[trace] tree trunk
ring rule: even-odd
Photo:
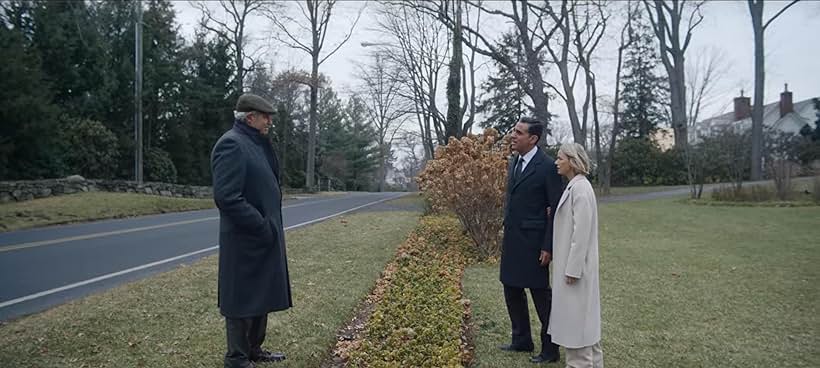
[[[461,137],[461,109],[460,105],[461,99],[460,93],[461,83],[462,56],[461,2],[458,0],[452,2],[454,12],[455,24],[452,34],[452,41],[453,47],[449,69],[449,75],[446,92],[448,101],[447,120],[445,130],[445,137],[448,138],[452,136],[459,138]]]
[[[385,144],[380,142],[379,145],[379,152],[380,158],[379,169],[379,173],[378,192],[383,192],[384,190],[386,178],[386,163]]]
[[[762,180],[762,174],[763,117],[764,81],[765,83],[764,57],[763,0],[755,2],[750,0],[749,5],[752,21],[754,36],[755,70],[754,89],[754,100],[752,114],[751,170],[751,180]]]
[[[604,161],[603,178],[601,178],[602,195],[606,195],[610,194],[612,174],[612,163],[614,156],[618,134],[620,133],[619,111],[620,95],[620,84],[623,62],[623,53],[626,47],[622,40],[622,44],[618,49],[618,55],[616,71],[615,89],[613,107],[613,125],[611,133],[611,139],[606,158]]]
[[[309,125],[309,136],[307,162],[306,175],[306,190],[310,191],[314,191],[314,180],[316,141],[318,98],[319,81],[318,74],[318,38],[314,34],[314,52],[312,56],[312,68],[311,75],[310,98]]]
[[[596,159],[597,163],[595,172],[597,181],[600,187],[601,179],[601,165],[602,155],[600,137],[600,127],[597,104],[597,89],[593,78],[590,84],[592,98],[593,121],[594,123],[595,147]]]
[[[686,88],[685,83],[684,56],[683,51],[673,53],[674,66],[671,74],[670,72],[670,90],[672,117],[672,125],[674,133],[675,147],[681,148],[686,146],[688,142],[688,129],[686,107]]]

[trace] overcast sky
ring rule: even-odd
[[[793,93],[795,102],[820,96],[820,11],[820,1],[804,0],[789,9],[769,26],[765,34],[766,74],[766,103],[776,101],[786,82]],[[701,116],[705,118],[731,109],[731,100],[743,89],[748,97],[752,94],[754,65],[751,20],[746,1],[712,1],[703,9],[704,21],[694,32],[690,50],[687,54],[687,63],[692,62],[701,51],[712,47],[724,54],[727,71],[718,89],[722,94]],[[336,90],[345,93],[356,86],[354,72],[356,63],[365,60],[369,49],[362,47],[361,42],[379,41],[379,35],[371,29],[375,26],[373,9],[379,4],[368,3],[350,41],[319,69],[330,77]],[[310,61],[306,54],[288,49],[271,38],[272,29],[265,18],[252,19],[248,32],[254,44],[270,51],[264,60],[278,70],[294,67],[309,69]],[[335,32],[328,37],[327,44],[332,45],[342,36],[364,2],[342,0],[338,15],[331,23]],[[602,50],[595,67],[601,83],[599,94],[611,95],[614,82],[615,54]],[[174,2],[182,32],[190,39],[200,17],[199,11],[186,2]],[[765,11],[767,19],[785,5],[787,1],[767,1]],[[560,116],[556,121],[560,124],[566,124],[566,109],[558,100],[549,108]],[[614,41],[607,41],[605,48],[614,49]],[[481,70],[478,76],[484,76],[489,70]],[[551,79],[557,78],[551,74],[547,77]]]

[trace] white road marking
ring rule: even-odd
[[[142,231],[168,227],[201,222],[214,220],[219,218],[217,215],[216,217],[212,217],[190,220],[169,223],[142,227],[105,232],[55,239],[16,244],[7,246],[0,247],[0,253],[14,250],[30,248],[58,243],[96,238]]]
[[[0,245],[0,253],[5,252],[42,246],[59,243],[81,240],[91,239],[108,236],[117,235],[162,228],[182,225],[186,225],[201,222],[218,220],[219,216],[210,217],[174,222],[162,224],[104,232],[54,239],[8,245]],[[345,198],[330,198],[291,205],[282,207],[284,209],[298,207],[342,199]]]
[[[82,281],[63,286],[2,302],[0,302],[0,308],[2,308],[56,293],[63,291],[72,289],[130,273],[175,261],[184,258],[218,249],[218,245],[191,252],[184,254],[119,271],[103,275]],[[405,194],[402,194],[382,199],[359,206],[327,216],[320,218],[285,227],[285,231],[305,226],[344,214],[363,208],[390,200],[398,198]]]

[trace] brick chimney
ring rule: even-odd
[[[740,120],[751,117],[751,109],[750,98],[743,95],[743,90],[741,90],[741,96],[734,98],[734,121]]]
[[[794,112],[793,99],[792,92],[788,91],[788,84],[785,84],[784,91],[780,93],[779,109],[781,118],[789,113]]]

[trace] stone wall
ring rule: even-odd
[[[199,198],[212,198],[212,187],[182,185],[163,183],[147,182],[140,185],[135,182],[120,180],[93,180],[85,179],[79,176],[72,176],[64,179],[56,179],[21,181],[10,181],[0,182],[0,203],[17,202],[46,197],[83,192],[91,192],[95,191],[139,193],[172,197]]]

